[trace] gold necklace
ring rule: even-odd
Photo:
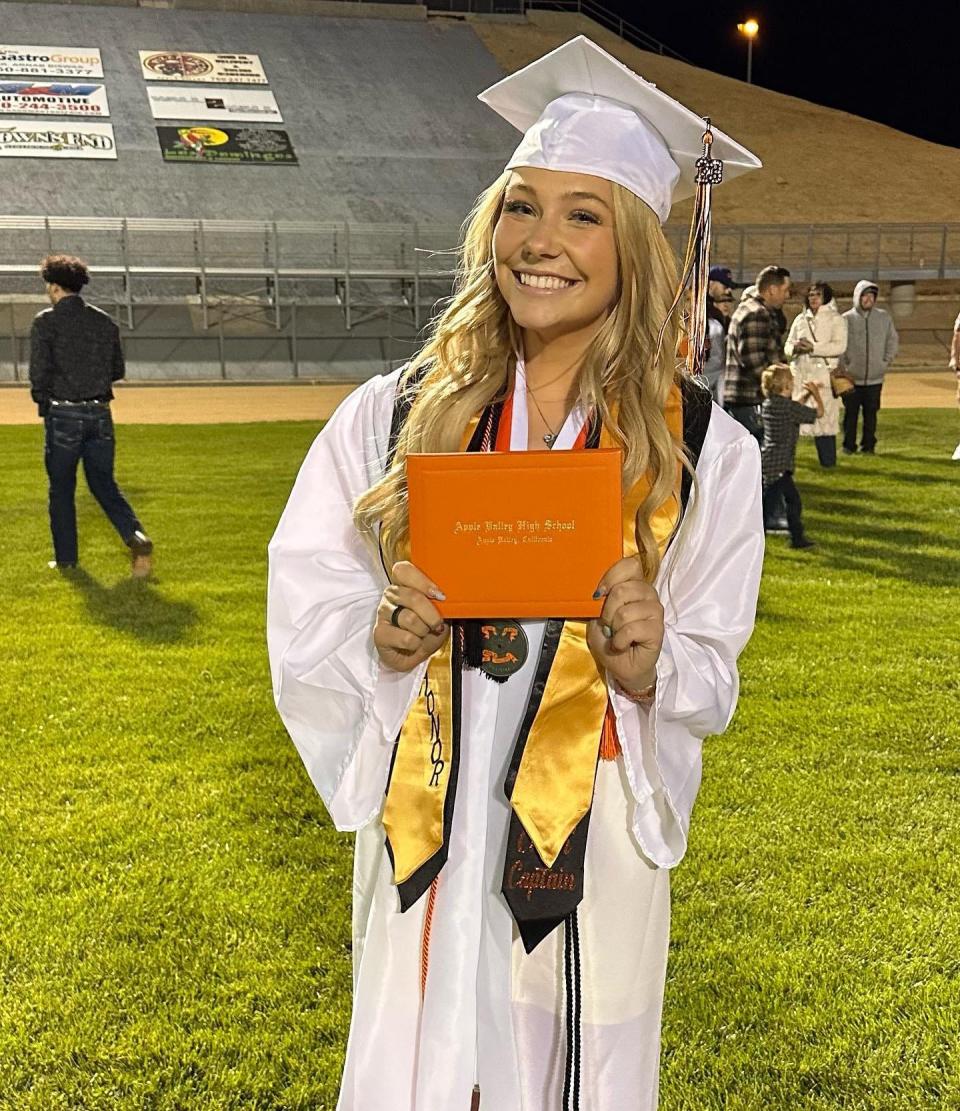
[[[527,394],[533,401],[536,408],[548,430],[542,437],[545,444],[551,448],[557,437],[559,432],[554,432],[550,423],[545,416],[542,409],[537,401],[535,394],[530,389],[527,385]]]

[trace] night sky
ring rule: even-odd
[[[770,0],[745,6],[727,3],[685,3],[681,0],[640,1],[600,0],[606,6],[687,58],[693,64],[744,80],[746,71],[746,42],[735,26],[752,16],[761,24],[754,46],[753,79],[757,85],[866,117],[928,140],[960,148],[960,0],[943,0],[938,4],[900,0],[900,4],[861,2],[784,3]],[[960,182],[953,182],[957,192],[960,215]]]

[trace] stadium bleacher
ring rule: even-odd
[[[473,97],[504,74],[468,26],[457,22],[335,18],[57,4],[3,3],[3,42],[100,47],[118,154],[117,162],[3,158],[0,180],[0,212],[6,215],[185,217],[217,219],[351,220],[364,223],[399,222],[458,223],[478,191],[500,170],[515,132]],[[299,166],[220,166],[163,164],[137,50],[177,50],[258,53],[299,159]]]

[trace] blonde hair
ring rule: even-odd
[[[793,387],[793,374],[789,366],[780,363],[770,365],[762,372],[761,381],[761,390],[765,398],[775,394],[781,394],[783,389],[787,386]]]
[[[669,393],[679,374],[676,352],[681,320],[676,304],[677,262],[651,209],[623,187],[613,183],[614,237],[619,259],[619,294],[613,309],[585,353],[578,380],[583,406],[594,408],[623,455],[623,486],[628,490],[645,472],[650,475],[651,490],[637,512],[636,531],[638,554],[649,579],[655,574],[661,557],[648,521],[677,490],[678,464],[686,461],[682,443],[672,437],[664,413]],[[376,544],[376,525],[380,524],[380,543],[387,568],[404,552],[409,530],[405,461],[409,453],[459,452],[468,422],[490,404],[507,398],[514,384],[514,353],[519,349],[520,332],[496,283],[493,238],[510,175],[506,172],[479,197],[465,224],[453,297],[432,324],[430,338],[401,375],[400,388],[410,390],[413,402],[387,473],[355,502],[354,520],[361,533]]]

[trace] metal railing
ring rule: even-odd
[[[620,15],[594,0],[424,0],[429,12],[443,12],[485,15],[514,15],[522,17],[530,10],[556,11],[580,14],[618,35],[622,39],[642,49],[686,62],[689,60]]]
[[[808,281],[818,277],[842,281],[854,281],[864,278],[876,281],[907,281],[960,278],[960,223],[918,224],[733,225],[714,228],[711,256],[716,264],[729,266],[737,280],[750,282],[762,266],[773,263],[787,267],[795,280]]]
[[[407,309],[417,329],[451,287],[459,229],[453,225],[267,221],[81,218],[0,216],[0,294],[36,291],[38,260],[53,251],[80,255],[89,261],[101,287],[106,280],[119,283],[118,301],[125,307],[129,327],[133,327],[134,305],[198,299],[204,328],[209,327],[211,306],[226,299],[270,307],[279,330],[283,304],[339,304],[349,330],[357,316],[383,309]],[[774,263],[788,267],[797,282],[820,277],[836,281],[911,281],[929,279],[960,279],[960,223],[947,224],[751,225],[715,227],[711,256],[715,264],[728,266],[737,280],[748,283],[763,266]],[[665,229],[675,251],[684,248],[687,228],[679,225]]]
[[[593,0],[521,0],[521,11],[533,9],[572,12],[583,15],[618,35],[623,40],[644,50],[660,54],[690,64],[688,59],[621,16]]]

